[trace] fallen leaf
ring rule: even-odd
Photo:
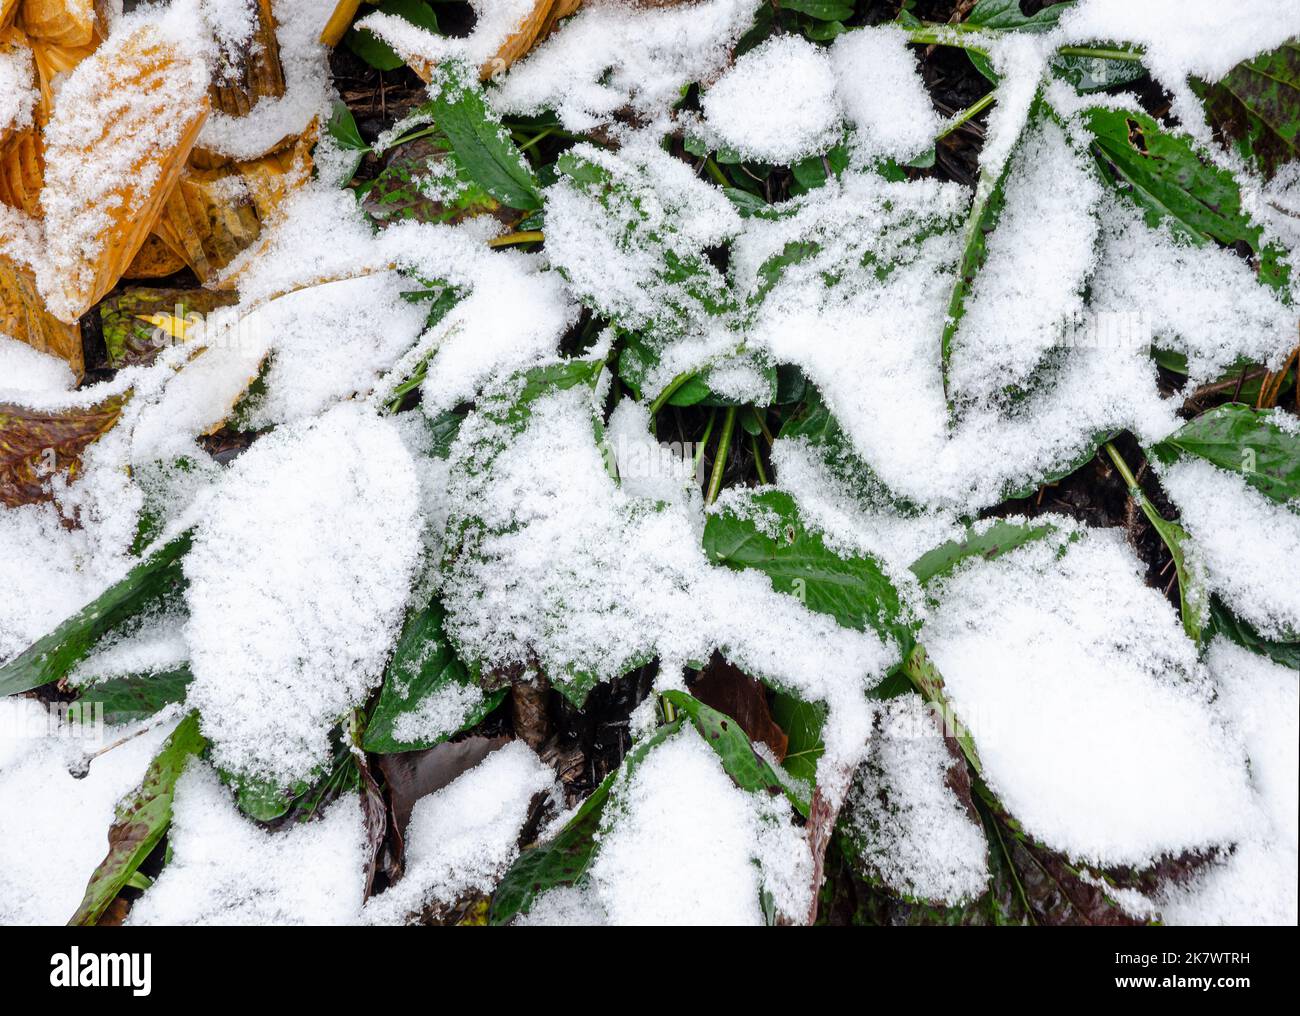
[[[65,46],[88,46],[95,41],[97,33],[97,16],[93,5],[86,4],[83,0],[23,0],[19,20],[23,29],[33,38],[45,40]]]
[[[34,126],[15,133],[0,143],[0,202],[36,218],[41,217],[40,193],[44,172],[43,146],[38,129]]]
[[[56,319],[47,312],[38,292],[32,274],[4,255],[0,253],[0,333],[27,344],[40,351],[57,357],[68,363],[79,382],[84,371],[84,359],[79,325],[70,325]]]
[[[495,55],[480,67],[480,77],[485,80],[500,74],[525,55],[549,33],[559,19],[571,14],[581,6],[582,0],[535,0],[534,6],[502,44]]]
[[[77,474],[84,450],[114,426],[129,395],[112,396],[95,407],[48,412],[37,411],[10,404],[0,404],[0,503],[11,508],[19,505],[47,501],[52,497],[48,480],[57,472],[64,472],[70,480]]]
[[[185,262],[157,233],[149,235],[124,274],[124,278],[138,280],[165,278],[187,267]]]
[[[478,765],[489,754],[508,743],[510,738],[503,736],[493,737],[473,736],[460,741],[443,743],[429,749],[376,756],[388,788],[393,827],[399,835],[404,836],[415,802],[447,786],[464,773]]]
[[[166,342],[160,340],[160,329],[173,339],[183,340],[188,327],[198,316],[202,316],[221,306],[227,306],[236,302],[234,295],[198,289],[180,290],[141,287],[125,289],[109,297],[98,308],[110,365],[116,368],[152,362]]]
[[[716,654],[710,663],[691,684],[690,691],[693,696],[716,710],[732,717],[751,740],[764,743],[780,761],[784,760],[788,745],[787,735],[774,721],[768,703],[764,686],[756,679],[728,663],[720,655]]]
[[[313,166],[311,152],[317,137],[317,124],[314,120],[303,135],[286,148],[258,159],[208,171],[188,166],[167,198],[153,230],[205,285],[262,237],[268,226],[275,222],[285,198],[310,180]]]
[[[54,106],[57,79],[70,72],[98,48],[98,40],[79,46],[68,46],[44,39],[30,39],[29,43],[36,65],[41,93],[41,100],[38,110],[38,119],[43,123],[48,122]]]
[[[212,84],[211,99],[214,108],[231,116],[239,117],[246,116],[261,98],[281,97],[286,90],[271,0],[256,0],[255,9],[257,23],[246,49],[234,56],[223,53]]]
[[[112,288],[133,261],[179,175],[208,112],[208,76],[199,41],[180,38],[151,22],[144,22],[116,36],[77,66],[61,85],[51,120],[45,130],[46,177],[41,199],[50,243],[48,262],[37,269],[38,282],[51,312],[62,321],[73,322]]]

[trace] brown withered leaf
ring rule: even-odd
[[[42,197],[48,235],[61,238],[50,248],[50,264],[39,273],[47,306],[61,321],[75,321],[114,286],[134,259],[179,176],[208,112],[207,79],[201,48],[178,45],[151,22],[142,22],[130,31],[117,34],[83,62],[62,86],[45,138],[46,175]],[[99,131],[85,130],[88,121],[97,123]]]
[[[276,25],[270,0],[256,0],[255,9],[257,24],[247,48],[232,60],[224,53],[213,78],[211,97],[213,108],[235,117],[246,116],[260,99],[284,95],[285,85],[276,32]]]
[[[0,332],[67,362],[78,382],[84,372],[83,350],[79,325],[65,323],[56,319],[47,312],[32,276],[28,271],[0,253]]]
[[[205,316],[218,307],[231,305],[237,302],[235,294],[199,289],[169,289],[130,287],[113,294],[99,305],[98,311],[109,364],[114,368],[151,363],[166,343],[158,341],[159,327],[156,320],[161,314],[186,323]],[[184,335],[175,335],[172,339],[183,339]]]
[[[580,6],[582,0],[535,0],[533,8],[501,45],[496,54],[480,67],[480,77],[486,80],[502,73],[524,56],[541,40],[558,19],[572,13]]]
[[[110,397],[94,407],[45,412],[8,404],[0,404],[0,502],[8,508],[50,500],[52,496],[49,480],[57,472],[65,473],[69,479],[77,475],[84,450],[116,424],[130,393]]]
[[[388,789],[393,828],[400,835],[404,836],[415,803],[422,798],[444,788],[461,775],[476,766],[491,753],[511,741],[508,737],[473,736],[457,742],[444,742],[430,749],[382,755],[376,757]]]
[[[82,47],[91,45],[97,39],[96,14],[93,5],[87,5],[81,0],[22,0],[18,22],[31,38],[70,47]]]
[[[205,284],[247,249],[254,245],[268,225],[274,222],[285,198],[310,180],[312,167],[311,151],[317,136],[315,120],[303,135],[288,147],[261,158],[212,170],[187,167],[167,198],[153,230]]]
[[[764,743],[780,761],[784,759],[788,746],[788,736],[776,723],[770,711],[764,687],[761,683],[725,661],[718,653],[690,686],[691,694],[707,705],[733,718],[751,740]]]

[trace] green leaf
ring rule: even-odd
[[[824,750],[821,733],[825,723],[827,709],[823,703],[807,702],[789,693],[778,691],[773,698],[771,709],[774,720],[788,736],[787,752],[781,766],[794,778],[810,784],[815,782],[817,766]]]
[[[1285,250],[1275,243],[1264,244],[1261,227],[1253,222],[1243,206],[1241,189],[1231,173],[1202,158],[1189,138],[1165,131],[1155,119],[1137,110],[1093,108],[1085,114],[1084,123],[1092,136],[1091,149],[1106,178],[1141,209],[1152,227],[1164,221],[1196,244],[1247,245],[1258,257],[1260,282],[1283,291],[1290,272]]]
[[[1262,636],[1248,623],[1234,615],[1215,594],[1210,599],[1208,620],[1205,627],[1204,636],[1207,643],[1216,635],[1221,635],[1241,646],[1291,669],[1300,669],[1300,642],[1285,643],[1272,641]]]
[[[982,773],[982,765],[971,733],[958,718],[946,694],[943,677],[922,646],[917,644],[904,660],[901,670],[925,700],[938,708],[944,730],[954,736],[963,754],[977,774]]]
[[[285,815],[297,799],[307,793],[312,785],[303,780],[286,789],[272,780],[218,769],[221,779],[235,791],[236,805],[245,816],[260,822],[270,822]]]
[[[1238,64],[1223,79],[1209,85],[1193,80],[1193,86],[1203,100],[1208,119],[1262,175],[1271,179],[1281,166],[1300,157],[1300,40],[1291,40],[1279,48]]]
[[[108,833],[109,848],[106,856],[89,880],[83,900],[69,925],[92,925],[128,882],[158,843],[171,821],[173,797],[176,783],[189,761],[205,749],[207,742],[200,732],[197,712],[191,712],[182,719],[155,757],[137,790],[118,805],[115,820]]]
[[[233,305],[238,299],[231,293],[201,289],[187,290],[130,287],[105,298],[98,308],[102,331],[110,365],[116,368],[150,363],[164,346],[181,340],[167,334],[146,318],[157,315],[169,315],[186,322],[202,318],[218,307]]]
[[[844,0],[778,0],[778,6],[782,9],[805,14],[817,20],[830,22],[847,20],[854,15],[854,5]]]
[[[784,491],[769,490],[747,496],[743,512],[737,515],[734,503],[707,518],[702,544],[711,562],[738,569],[754,568],[769,576],[775,589],[797,596],[809,609],[832,616],[844,627],[865,631],[871,630],[895,640],[905,657],[914,643],[916,626],[898,592],[879,563],[871,557],[856,555],[842,556],[827,548],[820,535],[805,528],[794,500]]]
[[[390,753],[430,748],[460,731],[476,724],[501,703],[508,689],[503,688],[485,695],[461,719],[458,727],[433,738],[411,741],[400,741],[394,728],[402,716],[418,713],[429,699],[453,685],[475,686],[472,677],[456,655],[443,631],[445,611],[437,599],[431,599],[426,606],[410,614],[396,645],[385,675],[380,697],[365,732],[363,744],[367,752]]]
[[[455,61],[439,64],[429,88],[432,99],[420,112],[426,112],[449,143],[466,174],[489,194],[508,207],[535,212],[542,207],[541,193],[533,171],[487,103],[484,92],[475,75]]]
[[[471,177],[447,142],[440,138],[419,138],[403,144],[387,156],[386,164],[377,177],[356,188],[363,210],[374,223],[410,220],[421,222],[454,224],[479,215],[495,213],[500,207],[500,203]]]
[[[354,27],[349,30],[343,39],[350,50],[372,67],[382,71],[392,71],[404,66],[405,61],[385,42],[368,30]],[[386,0],[376,8],[381,13],[392,15],[436,34],[440,32],[435,12],[425,0]]]
[[[802,815],[807,816],[811,802],[793,788],[785,785],[767,762],[756,753],[747,735],[735,720],[703,703],[683,691],[671,690],[663,693],[662,697],[690,718],[701,736],[718,756],[727,772],[741,789],[749,792],[773,795],[783,792]]]
[[[910,565],[910,569],[924,586],[937,577],[949,576],[961,563],[976,557],[986,560],[992,560],[1007,552],[1057,532],[1057,527],[1048,523],[1012,523],[999,519],[990,525],[977,529],[971,526],[962,539],[949,541],[927,552]]]
[[[1253,409],[1238,403],[1227,403],[1201,414],[1150,450],[1153,457],[1166,465],[1186,454],[1194,455],[1230,472],[1239,473],[1247,484],[1274,501],[1298,509],[1300,500],[1300,434],[1289,431],[1276,424],[1273,411]]]
[[[492,925],[504,925],[530,910],[537,898],[548,890],[561,885],[573,885],[582,879],[596,852],[596,836],[611,791],[616,781],[627,778],[652,750],[680,730],[684,720],[679,719],[660,727],[630,750],[619,769],[609,774],[584,802],[560,832],[547,842],[523,851],[499,883],[492,897],[489,920]]]
[[[350,109],[341,101],[336,100],[330,117],[326,124],[327,133],[342,150],[353,153],[353,157],[340,172],[340,178],[334,181],[338,186],[346,186],[354,176],[364,157],[371,149],[362,137]]]
[[[0,668],[0,695],[11,695],[60,679],[85,657],[101,638],[120,624],[183,589],[185,583],[180,560],[192,545],[189,531],[174,539],[132,569],[120,580],[52,631]]]
[[[134,722],[148,718],[167,705],[184,700],[192,675],[187,664],[172,670],[158,673],[131,674],[99,680],[84,686],[77,700],[80,704],[102,707],[105,722],[112,724]]]

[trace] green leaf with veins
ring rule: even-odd
[[[1300,432],[1279,425],[1276,411],[1258,410],[1236,403],[1227,403],[1206,412],[1185,424],[1172,435],[1150,449],[1152,457],[1165,464],[1173,463],[1184,455],[1191,455],[1205,460],[1229,472],[1237,473],[1248,484],[1267,498],[1300,512]]]
[[[842,626],[862,631],[870,630],[895,641],[904,657],[913,645],[917,625],[892,582],[876,559],[863,555],[840,555],[827,547],[820,534],[805,527],[794,499],[780,490],[767,490],[754,494],[746,493],[741,502],[731,503],[707,519],[702,543],[710,561],[736,569],[753,568],[767,574],[776,590],[797,596],[809,609],[834,617]]]
[[[182,664],[174,669],[163,672],[129,674],[81,683],[77,702],[83,706],[102,708],[105,722],[111,724],[134,722],[148,718],[167,705],[183,701],[193,676],[188,664]]]
[[[0,668],[0,696],[15,694],[58,680],[68,674],[76,664],[86,657],[100,639],[123,623],[177,595],[186,585],[180,562],[191,546],[191,534],[187,531],[156,551],[87,605]]]
[[[1275,49],[1238,64],[1223,78],[1211,85],[1194,79],[1192,85],[1204,103],[1207,117],[1225,139],[1266,178],[1272,178],[1281,166],[1300,157],[1300,40],[1292,40]]]
[[[992,560],[1010,551],[1048,536],[1058,531],[1056,526],[1049,523],[1013,523],[999,519],[978,530],[971,526],[962,539],[949,541],[927,552],[910,565],[910,569],[923,585],[935,579],[950,575],[961,565],[972,559]]]
[[[373,68],[382,71],[394,71],[404,66],[405,62],[388,44],[367,29],[352,27],[343,38],[349,49]],[[378,12],[400,18],[415,26],[437,34],[440,30],[435,12],[426,0],[386,0],[377,7]]]
[[[1256,255],[1260,282],[1284,293],[1290,272],[1286,251],[1277,243],[1264,243],[1261,226],[1253,222],[1243,205],[1241,187],[1231,173],[1202,158],[1189,138],[1168,132],[1143,111],[1123,109],[1093,108],[1084,115],[1084,123],[1092,138],[1090,148],[1107,181],[1141,209],[1148,224],[1154,226],[1164,222],[1196,244],[1217,243],[1226,247],[1244,243]]]

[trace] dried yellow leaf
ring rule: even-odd
[[[0,29],[4,29],[9,25],[19,6],[18,0],[0,0]]]
[[[53,110],[56,78],[69,73],[96,50],[99,44],[97,39],[84,46],[69,47],[45,40],[31,39],[30,45],[38,73],[41,96],[38,118],[42,123],[48,122]]]
[[[93,0],[22,0],[19,22],[29,36],[67,47],[82,47],[92,45],[96,36],[96,15]]]
[[[146,240],[124,274],[125,279],[155,279],[167,277],[186,267],[186,262],[160,237],[152,233]]]
[[[0,404],[0,503],[9,508],[52,499],[50,480],[57,471],[72,479],[79,473],[83,452],[118,422],[124,405],[130,396],[130,392],[109,397],[97,406],[51,411],[40,411],[14,405]]]
[[[35,218],[41,217],[40,194],[44,172],[43,147],[39,130],[34,126],[19,132],[0,144],[0,203],[18,209]]]
[[[310,180],[312,165],[311,151],[316,139],[315,123],[292,146],[262,158],[211,171],[188,167],[166,202],[155,227],[155,231],[205,284],[258,240],[267,224],[274,220],[286,196]]]
[[[533,9],[519,24],[514,31],[503,43],[495,55],[480,68],[480,77],[485,80],[503,72],[529,52],[537,44],[542,41],[560,19],[574,13],[581,5],[582,0],[535,0]]]
[[[47,312],[37,291],[34,279],[27,270],[0,253],[0,333],[27,344],[37,350],[65,360],[79,381],[84,371],[84,363],[79,325],[70,325],[57,320]]]
[[[156,20],[137,20],[129,27],[122,25],[112,38],[77,66],[61,86],[52,117],[45,131],[45,185],[41,196],[49,248],[47,262],[38,268],[38,282],[51,312],[62,321],[73,322],[113,287],[137,254],[181,172],[207,114],[209,79],[201,42],[178,9]]]

